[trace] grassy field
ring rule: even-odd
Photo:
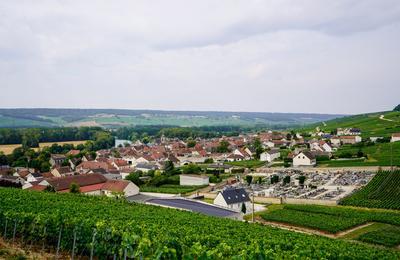
[[[393,166],[400,166],[400,142],[396,142],[392,143],[377,143],[373,145],[360,147],[349,145],[344,145],[337,150],[336,155],[345,153],[355,157],[359,151],[363,152],[365,158],[355,158],[343,160],[334,160],[317,162],[319,167],[339,167],[362,166],[390,166],[393,161]]]
[[[373,136],[380,136],[385,137],[389,136],[393,133],[400,132],[400,112],[389,111],[391,112],[382,112],[367,114],[358,115],[341,118],[330,120],[325,122],[325,124],[321,123],[315,124],[311,127],[304,129],[304,131],[309,131],[313,130],[318,126],[322,131],[329,132],[338,128],[351,128],[353,127],[361,129],[363,138],[367,138]],[[380,119],[381,115],[385,115],[383,119]]]
[[[158,187],[150,186],[141,186],[140,189],[141,192],[150,192],[159,193],[178,194],[183,194],[187,193],[192,192],[199,189],[206,187],[204,186],[184,186],[167,184]]]
[[[67,141],[65,142],[49,142],[41,143],[39,144],[39,148],[34,148],[35,151],[39,150],[40,148],[49,147],[54,144],[64,145],[65,144],[71,144],[76,145],[83,144],[87,141]],[[21,144],[13,144],[11,145],[0,145],[0,151],[4,153],[5,154],[11,154],[15,148],[21,147]]]
[[[227,162],[224,164],[235,166],[249,168],[255,168],[260,167],[266,164],[267,163],[262,161],[256,160],[247,160],[245,161],[239,161],[231,162]]]

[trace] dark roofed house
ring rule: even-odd
[[[248,213],[251,209],[251,201],[249,196],[245,189],[241,188],[226,188],[226,189],[220,192],[214,200],[214,204],[217,205],[227,208],[228,208],[237,212],[243,212],[243,210]]]

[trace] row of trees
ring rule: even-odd
[[[99,127],[63,127],[59,128],[30,128],[22,129],[0,128],[0,144],[23,144],[24,147],[38,147],[40,142],[60,142],[67,141],[90,140],[95,140],[97,135],[102,134],[109,133],[109,132]]]
[[[71,144],[66,144],[62,145],[54,144],[49,147],[45,147],[38,151],[36,151],[28,146],[24,146],[16,148],[10,155],[6,155],[0,151],[0,165],[9,165],[13,167],[28,167],[37,169],[42,172],[46,172],[50,170],[50,165],[49,160],[51,154],[64,154],[73,149],[77,149],[81,151],[81,153],[79,156],[90,154],[94,156],[95,151],[102,149],[106,149],[111,148],[114,144],[114,137],[110,133],[102,131],[103,132],[96,132],[93,140],[88,141],[84,144],[82,144],[75,146]]]
[[[170,138],[188,139],[203,138],[212,138],[224,136],[236,136],[243,132],[248,131],[252,131],[265,130],[265,126],[253,127],[251,128],[239,126],[214,126],[192,127],[182,127],[159,125],[161,126],[146,126],[124,127],[117,129],[114,133],[118,138],[125,139],[133,141],[142,140],[140,141],[147,140],[153,138],[158,138],[164,136]]]

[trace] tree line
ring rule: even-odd
[[[94,140],[99,133],[108,132],[100,127],[61,127],[59,128],[25,128],[21,129],[5,128],[0,128],[0,144],[22,144],[28,147],[38,147],[39,142],[58,142],[71,141],[90,140]]]

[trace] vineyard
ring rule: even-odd
[[[365,210],[342,207],[332,207],[313,205],[284,205],[283,207],[276,209],[269,210],[261,215],[264,220],[271,221],[282,222],[316,229],[332,233],[337,233],[355,226],[367,223],[368,222],[378,222],[400,226],[400,212],[398,213],[390,211],[376,210]]]
[[[400,227],[388,226],[381,229],[363,234],[356,239],[360,240],[360,241],[369,243],[382,245],[384,246],[391,247],[398,246],[400,243]]]
[[[396,209],[400,209],[400,171],[395,171],[391,172],[385,171],[384,172],[380,172],[369,182],[367,186],[356,192],[352,195],[341,200],[340,203],[342,205],[347,205],[364,207],[377,208]]]
[[[94,197],[82,195],[46,193],[0,188],[0,234],[8,241],[18,240],[26,245],[36,245],[55,252],[66,252],[72,256],[125,258],[189,259],[225,259],[229,258],[252,259],[287,259],[297,258],[320,259],[364,259],[368,258],[381,259],[400,259],[400,252],[375,247],[286,231],[269,227],[226,219],[215,218],[193,213],[159,207],[129,203],[123,200],[117,200],[104,197]]]

